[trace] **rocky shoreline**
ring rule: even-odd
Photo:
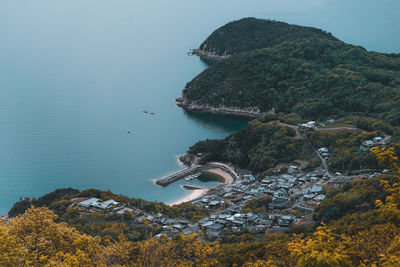
[[[259,108],[255,107],[246,108],[230,107],[221,106],[217,107],[192,103],[190,103],[183,97],[176,98],[177,105],[188,111],[200,112],[207,113],[238,116],[253,118],[257,118],[267,114],[260,111]]]
[[[200,49],[193,49],[188,52],[192,55],[194,55],[198,56],[203,59],[205,59],[217,61],[229,58],[231,55],[226,54],[224,55],[219,55],[214,52],[212,52]]]
[[[186,153],[184,154],[177,159],[184,165],[188,167],[189,167],[200,164],[199,163],[199,158],[194,155]]]

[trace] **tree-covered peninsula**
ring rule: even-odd
[[[362,47],[347,44],[320,30],[273,21],[247,18],[229,23],[214,32],[200,47],[212,49],[220,56],[223,52],[218,48],[229,46],[231,56],[222,59],[204,71],[187,84],[178,103],[187,110],[254,116],[259,118],[249,124],[245,129],[222,140],[208,140],[200,142],[190,148],[189,153],[193,155],[200,153],[202,162],[217,160],[233,163],[257,173],[265,171],[281,163],[293,163],[296,159],[306,163],[306,168],[316,167],[318,159],[311,150],[325,146],[331,152],[328,164],[331,170],[345,172],[366,169],[380,169],[371,152],[359,150],[363,142],[378,136],[392,136],[390,145],[396,148],[396,154],[399,155],[400,97],[400,54],[386,54],[368,51]],[[345,128],[327,132],[313,131],[301,136],[292,129],[299,130],[297,125],[309,120],[316,120],[318,124],[325,125],[327,119],[336,120],[333,126],[345,126],[359,130],[354,132]]]
[[[296,113],[304,119],[321,119],[329,117],[337,118],[347,115],[359,115],[373,117],[383,120],[393,125],[400,125],[400,55],[370,52],[359,46],[346,44],[326,34],[304,38],[281,38],[276,42],[265,43],[265,48],[257,46],[254,50],[243,49],[243,52],[221,60],[200,74],[187,84],[183,91],[180,105],[189,110],[194,110],[218,112],[229,111],[233,113],[247,110],[255,115],[270,112]],[[244,42],[248,40],[250,48],[255,38],[250,32],[242,32]],[[270,23],[279,29],[282,25],[277,23],[261,21],[257,27],[271,28]],[[244,27],[255,19],[245,19],[234,23]],[[235,39],[236,35],[223,30],[225,39],[231,38]],[[309,29],[297,28],[296,32],[304,32],[300,36],[306,37]],[[266,30],[265,35],[269,38],[276,38]],[[232,49],[237,49],[234,44]]]
[[[231,22],[221,27],[212,33],[194,52],[203,57],[208,57],[215,58],[247,52],[262,48],[272,47],[287,41],[291,41],[308,38],[325,38],[331,40],[337,40],[334,36],[317,28],[300,26],[277,21],[252,18],[245,18],[240,20]]]

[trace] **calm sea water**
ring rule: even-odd
[[[191,116],[172,104],[186,84],[206,67],[198,58],[187,56],[186,51],[197,46],[215,29],[232,20],[250,16],[274,19],[323,28],[347,42],[362,45],[371,50],[387,52],[400,52],[400,17],[396,15],[400,7],[398,0],[353,0],[290,0],[202,1],[172,0],[168,1],[108,0],[34,0],[0,0],[0,214],[6,212],[21,196],[39,196],[60,187],[72,187],[80,189],[95,188],[146,199],[169,202],[178,199],[188,193],[176,184],[166,188],[155,187],[151,179],[179,169],[176,158],[198,140],[208,138],[221,138],[244,127],[247,121],[213,116]],[[144,114],[143,110],[154,111],[155,115]],[[133,133],[127,134],[126,129],[131,129]]]

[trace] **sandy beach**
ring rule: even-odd
[[[231,175],[228,173],[220,169],[214,168],[216,169],[210,169],[206,171],[205,172],[217,175],[223,178],[224,182],[224,184],[232,184],[234,181]]]
[[[208,190],[209,189],[197,189],[195,190],[191,190],[192,192],[188,195],[183,198],[169,204],[167,204],[171,206],[173,205],[177,205],[182,203],[189,202],[198,198],[200,198],[206,194]]]

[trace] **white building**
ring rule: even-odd
[[[299,125],[299,128],[305,130],[310,130],[315,128],[316,126],[316,122],[314,121],[310,121],[306,123],[304,123]]]
[[[92,198],[88,199],[84,201],[78,203],[78,207],[79,206],[86,208],[90,207],[97,203],[98,203],[99,199],[97,198]]]
[[[364,141],[362,144],[364,147],[369,148],[373,147],[375,145],[373,141],[371,140],[366,140],[368,141]]]
[[[102,202],[100,202],[100,199],[96,198],[91,198],[89,199],[78,203],[78,206],[85,208],[93,207],[96,208],[104,210],[108,209],[114,206],[114,205],[118,205],[119,203],[112,199]]]
[[[321,148],[317,150],[319,151],[317,152],[322,153],[329,153],[329,152],[328,148],[324,147]]]

